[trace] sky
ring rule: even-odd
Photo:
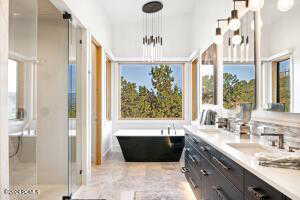
[[[224,65],[224,73],[231,73],[237,75],[237,78],[240,80],[244,80],[248,81],[252,79],[255,79],[255,70],[253,65]]]
[[[138,84],[137,85],[137,87],[141,86],[145,86],[149,89],[153,88],[151,81],[151,75],[149,75],[151,72],[151,68],[157,66],[157,64],[121,64],[120,67],[121,76],[123,76],[127,81]],[[180,87],[178,88],[182,88],[182,64],[170,64],[171,68],[173,72],[174,82]]]

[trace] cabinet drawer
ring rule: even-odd
[[[245,173],[245,189],[244,187],[245,197],[249,200],[281,200],[285,197],[281,193],[274,188],[263,181],[251,173],[247,171]]]
[[[207,167],[205,170],[207,174],[205,180],[206,183],[205,200],[220,200],[218,199],[227,200],[243,200],[243,193],[240,191],[230,182],[212,165],[208,162],[207,163]]]
[[[212,156],[211,161],[220,172],[225,176],[241,191],[243,191],[243,183],[244,169],[239,165],[229,158],[224,155],[215,149],[211,151]]]
[[[198,137],[194,135],[188,134],[187,137],[187,141],[189,141],[191,145],[193,145],[197,150],[199,152],[206,158],[210,160],[211,158],[210,152],[212,148],[212,147]]]
[[[196,182],[193,178],[191,174],[187,173],[185,173],[186,180],[188,181],[194,193],[194,194],[198,200],[202,199],[201,188],[201,187],[198,182]]]

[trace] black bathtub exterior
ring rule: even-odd
[[[117,136],[117,138],[121,147],[124,158],[126,162],[177,162],[180,160],[185,143],[185,139],[184,136],[126,136]]]

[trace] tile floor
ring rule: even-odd
[[[121,153],[117,152],[112,152],[101,166],[94,166],[92,170],[92,175],[91,179],[87,185],[81,187],[73,197],[73,199],[94,199],[117,200],[196,200],[184,176],[180,171],[181,163],[134,163],[124,162],[124,160]]]

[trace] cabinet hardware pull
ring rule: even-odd
[[[208,151],[205,147],[201,146],[200,147],[201,151],[202,151],[205,152],[203,151]]]
[[[248,190],[250,194],[254,197],[255,197],[256,200],[263,200],[267,198],[268,197],[267,195],[262,193],[258,191],[260,189],[253,187],[248,187]]]
[[[192,138],[193,142],[196,144],[200,143],[198,142],[200,141],[198,141],[194,138]]]
[[[222,166],[222,168],[226,169],[224,170],[228,170],[231,168],[228,167],[215,157],[213,157],[213,158],[218,164]]]
[[[204,170],[203,169],[199,171],[201,172],[203,176],[208,176],[208,173]]]
[[[191,177],[189,178],[191,183],[194,188],[198,188],[198,185],[196,185]]]
[[[181,170],[182,173],[186,173],[189,172],[189,169],[185,167],[182,167]]]
[[[194,164],[196,162],[193,156],[189,155],[189,157]]]
[[[212,186],[214,187],[212,187],[216,192],[218,197],[222,200],[228,200],[228,199],[223,192],[221,187]]]

